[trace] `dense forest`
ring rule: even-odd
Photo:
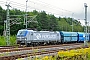
[[[53,14],[46,14],[46,12],[45,11],[41,11],[39,12],[35,10],[31,11],[33,12],[27,12],[27,14],[28,26],[26,26],[30,29],[38,30],[42,30],[57,31],[72,31],[72,18],[68,17],[69,18],[63,17],[64,18],[59,17],[55,17]],[[23,11],[21,11],[17,9],[11,9],[13,10],[9,10],[10,16],[10,30],[11,32],[10,33],[11,35],[15,35],[19,29],[25,29],[26,27],[24,24],[25,12]],[[1,6],[0,9],[0,35],[3,35],[4,27],[4,22],[6,19],[6,10],[4,10]],[[81,23],[74,19],[73,20],[73,31],[78,32],[83,32],[84,30],[84,28],[81,24]],[[12,16],[11,15],[17,15],[17,16]],[[21,15],[23,16],[18,16],[19,15]]]

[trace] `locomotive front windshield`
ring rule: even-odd
[[[27,33],[27,31],[19,31],[17,35],[19,37],[25,37]]]

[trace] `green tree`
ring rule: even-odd
[[[48,20],[49,26],[49,30],[57,30],[58,23],[55,16],[54,15],[50,15],[48,16],[49,22]]]
[[[42,11],[42,12],[38,14],[37,19],[39,27],[40,25],[39,29],[44,30],[49,30],[49,27],[47,26],[49,26],[47,14],[46,15],[45,11]]]
[[[72,25],[71,27],[72,23],[72,18],[68,17],[69,18],[63,17],[65,18],[58,17],[58,18],[51,14],[46,14],[46,12],[44,11],[39,12],[35,10],[31,11],[33,12],[27,12],[28,16],[28,20],[27,18],[28,21],[33,19],[30,17],[29,19],[29,16],[35,16],[36,14],[36,16],[33,20],[33,21],[37,21],[37,23],[35,22],[28,22],[28,28],[40,30],[47,30],[62,31],[72,31]],[[19,18],[21,19],[17,20],[17,22],[21,22],[21,24],[14,24],[10,26],[10,28],[11,30],[10,29],[11,33],[10,31],[11,35],[13,35],[17,34],[17,31],[21,29],[25,29],[25,25],[23,25],[24,23],[24,16],[10,16],[10,19],[15,18]],[[0,8],[0,35],[3,35],[4,25],[4,20],[6,20],[6,10],[2,9],[1,5]],[[84,29],[84,28],[81,24],[81,23],[74,19],[73,22],[73,31],[79,32],[82,31],[83,33]],[[10,15],[25,15],[25,12],[23,11],[21,11],[17,9],[14,9],[10,10]],[[15,19],[11,20],[10,22],[11,24],[13,20],[15,23]]]
[[[6,11],[2,9],[1,5],[0,8],[0,35],[3,35],[4,27],[4,20],[6,20]]]

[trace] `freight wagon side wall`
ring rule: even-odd
[[[77,32],[70,32],[71,34],[71,38],[72,36],[71,42],[77,42],[78,37],[76,36],[78,36]]]
[[[75,32],[67,32],[61,31],[60,34],[61,34],[61,38],[62,42],[77,42],[77,33]]]
[[[89,34],[89,42],[90,40],[90,32]]]
[[[76,41],[80,42],[84,42],[85,38],[85,33],[81,32],[78,32],[78,40]]]

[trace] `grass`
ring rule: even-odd
[[[4,36],[0,36],[0,46],[5,46],[6,44],[6,42]]]
[[[10,36],[10,46],[16,45],[16,36],[14,35],[12,36]],[[6,40],[4,36],[0,36],[0,46],[6,46]]]

